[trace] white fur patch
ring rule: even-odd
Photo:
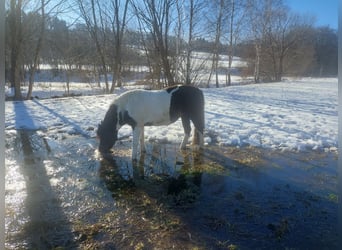
[[[166,125],[170,124],[170,117],[169,110],[170,108],[171,94],[164,90],[151,91],[143,90],[133,90],[125,93],[113,102],[118,105],[118,114],[121,110],[121,112],[127,111],[129,116],[134,119],[138,126],[144,126],[145,124],[154,125]]]

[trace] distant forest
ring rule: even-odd
[[[206,52],[211,65],[209,75],[215,79],[218,87],[218,74],[225,71],[227,87],[231,84],[232,64],[233,57],[241,57],[248,65],[239,74],[253,77],[255,83],[274,81],[281,81],[284,76],[309,76],[318,77],[337,76],[337,54],[338,40],[337,31],[327,27],[315,27],[314,17],[295,14],[282,0],[215,0],[211,1],[197,0],[144,0],[35,0],[6,0],[6,44],[5,51],[6,81],[15,89],[15,99],[30,98],[34,84],[34,76],[42,65],[50,65],[57,75],[61,71],[66,72],[67,79],[70,75],[90,73],[99,77],[103,76],[107,93],[112,93],[115,88],[122,85],[123,76],[131,71],[144,67],[148,73],[145,80],[155,82],[156,86],[163,87],[177,83],[194,84],[197,74],[203,68],[195,62],[195,52]],[[23,82],[28,82],[29,88],[26,98],[21,96],[20,87]],[[228,63],[226,68],[222,69],[218,63],[221,56],[226,56]]]

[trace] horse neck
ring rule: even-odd
[[[117,109],[118,111],[117,105],[113,104],[112,104],[108,110],[103,121],[104,124],[107,129],[116,129],[117,121]]]

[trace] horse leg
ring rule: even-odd
[[[196,144],[200,146],[201,147],[203,147],[204,141],[203,135],[204,129],[204,112],[200,114],[199,114],[191,119],[194,124],[195,128],[195,130],[192,143],[194,145]]]
[[[191,129],[190,120],[188,117],[184,116],[182,116],[181,119],[182,119],[182,123],[184,131],[184,137],[180,146],[180,149],[183,150],[186,148],[186,145],[190,136]]]
[[[132,151],[132,160],[137,160],[137,151],[139,140],[139,138],[141,134],[141,127],[137,126],[133,128],[133,134]]]
[[[195,130],[193,139],[192,144],[193,145],[198,145],[199,147],[203,147],[204,143],[203,132],[200,132],[196,127]]]
[[[142,127],[140,134],[140,147],[141,153],[145,153],[146,151],[145,143],[144,138],[144,127]]]

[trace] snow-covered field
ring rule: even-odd
[[[337,78],[320,79],[310,78],[286,80],[278,83],[258,84],[220,88],[203,89],[206,103],[205,109],[206,123],[206,131],[205,142],[226,145],[242,146],[249,145],[258,146],[273,149],[303,151],[312,150],[337,151],[338,120],[337,103]],[[116,95],[101,95],[51,99],[34,99],[29,101],[5,103],[5,125],[7,134],[16,129],[38,130],[41,135],[51,140],[55,140],[69,134],[78,134],[90,138],[95,137],[97,125],[103,117],[109,105],[117,95],[126,90],[126,88],[116,90]],[[147,127],[145,133],[146,140],[165,140],[174,143],[180,143],[183,136],[182,123],[178,121],[168,126],[156,127]],[[119,137],[130,134],[132,129],[125,125],[119,132]]]

